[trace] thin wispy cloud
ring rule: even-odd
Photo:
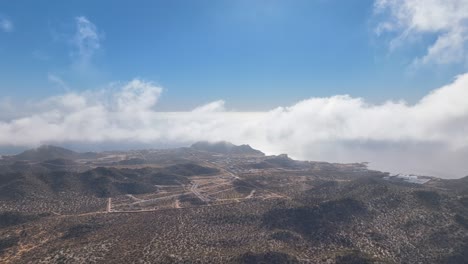
[[[3,17],[0,16],[0,30],[4,32],[12,32],[14,30],[14,26],[12,21],[10,19]]]
[[[69,86],[62,78],[55,74],[51,73],[50,72],[47,76],[48,81],[52,83],[66,91],[67,91],[71,88]]]
[[[396,48],[417,37],[431,36],[435,36],[435,40],[426,47],[426,51],[424,55],[414,59],[413,65],[417,66],[420,65],[435,64],[442,65],[456,63],[463,63],[468,61],[468,0],[432,0],[428,1],[410,0],[376,0],[374,7],[375,13],[382,19],[378,24],[376,28],[376,33],[381,34],[389,32],[398,34],[390,44],[391,48]]]
[[[80,16],[75,18],[76,31],[72,39],[72,43],[75,49],[73,55],[80,63],[89,63],[93,56],[96,51],[101,48],[102,34],[101,36],[96,26],[87,18],[83,16]]]

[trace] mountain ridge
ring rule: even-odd
[[[250,145],[246,144],[240,145],[235,145],[229,142],[225,141],[210,142],[208,141],[200,141],[192,144],[190,148],[198,150],[223,154],[232,154],[255,155],[259,155],[263,156],[265,154],[259,150],[253,149]]]
[[[87,152],[81,153],[65,148],[57,146],[51,145],[43,145],[32,149],[26,150],[18,154],[9,156],[10,159],[20,160],[37,161],[41,161],[63,159],[67,159],[72,160],[79,159],[96,158],[97,154],[93,152]]]

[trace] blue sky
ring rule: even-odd
[[[20,100],[43,98],[70,90],[83,90],[96,89],[114,82],[126,82],[136,77],[156,83],[164,88],[158,110],[187,110],[204,103],[219,99],[225,100],[229,108],[239,110],[267,110],[280,105],[289,105],[305,98],[348,94],[354,97],[362,97],[373,103],[403,99],[413,103],[430,91],[453,80],[454,76],[466,71],[466,63],[448,63],[440,65],[411,66],[414,59],[423,56],[436,36],[430,32],[394,49],[389,46],[399,32],[376,33],[376,28],[385,18],[385,14],[375,15],[374,1],[303,0],[287,1],[264,0],[214,1],[51,1],[46,2],[17,0],[13,1],[1,0],[0,5],[0,19],[11,22],[11,27],[0,31],[0,98],[8,97]],[[94,26],[97,47],[90,50],[89,58],[83,59],[76,44],[77,20],[80,16]]]

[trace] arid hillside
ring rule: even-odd
[[[287,155],[265,156],[259,151],[222,142],[211,151],[204,142],[188,148],[83,154],[60,148],[48,146],[0,159],[0,263],[468,263],[468,178],[450,180],[410,175],[395,175],[367,169],[366,164],[341,164],[292,160]]]

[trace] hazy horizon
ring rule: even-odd
[[[468,0],[419,2],[414,0],[383,0],[351,2],[327,1],[241,1],[198,1],[194,3],[143,1],[138,6],[118,1],[109,12],[107,4],[88,1],[68,5],[58,2],[46,13],[44,5],[23,1],[32,7],[25,11],[11,1],[0,8],[0,152],[6,153],[46,144],[69,146],[79,150],[120,149],[186,145],[199,140],[222,141],[249,145],[270,154],[286,153],[297,159],[336,162],[370,162],[371,168],[393,172],[424,174],[445,178],[458,178],[468,175],[468,166],[465,161],[468,154],[468,42]]]

